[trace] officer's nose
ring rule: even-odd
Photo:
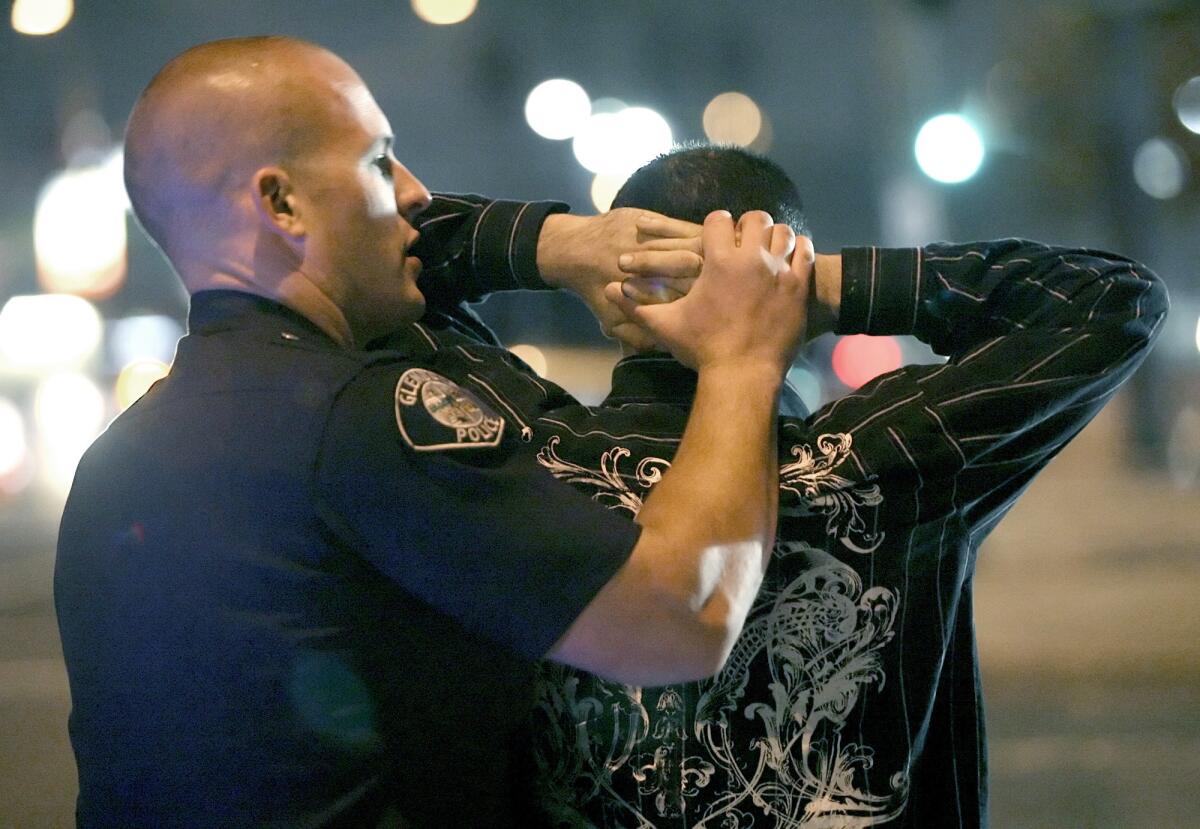
[[[394,180],[396,202],[398,211],[410,224],[414,223],[417,216],[430,206],[432,199],[430,192],[403,164],[396,162]]]

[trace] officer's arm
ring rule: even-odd
[[[735,247],[733,220],[725,213],[711,216],[704,227],[705,268],[689,296],[669,306],[636,307],[611,288],[608,296],[655,334],[660,343],[699,371],[695,402],[674,463],[644,504],[637,518],[643,529],[628,561],[600,591],[553,648],[550,657],[609,678],[636,684],[656,684],[707,677],[719,670],[737,638],[761,580],[773,539],[777,493],[775,438],[775,400],[784,373],[802,333],[809,262],[788,269],[779,262],[795,240],[767,227],[764,214],[748,214],[740,221],[741,245]],[[763,248],[771,235],[776,236],[770,257]]]

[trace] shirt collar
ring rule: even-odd
[[[655,401],[690,406],[696,392],[697,374],[665,353],[650,352],[625,357],[615,365],[612,376],[612,389],[606,400],[608,404]]]
[[[217,289],[197,292],[191,298],[188,320],[188,333],[203,336],[236,329],[259,328],[271,331],[276,336],[283,335],[290,339],[310,339],[314,336],[332,345],[337,345],[327,334],[307,318],[274,300],[237,290]]]
[[[689,407],[695,397],[698,374],[677,361],[668,354],[656,352],[626,356],[615,365],[612,376],[612,389],[605,401],[605,405],[620,405],[626,403],[658,402]],[[797,392],[786,379],[781,388],[778,409],[781,415],[802,419],[808,418],[810,412]]]

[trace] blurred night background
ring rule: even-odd
[[[141,88],[170,57],[201,40],[280,32],[315,40],[343,56],[362,74],[397,131],[396,154],[431,190],[563,200],[583,214],[601,210],[629,169],[674,142],[711,139],[746,144],[779,162],[801,186],[817,250],[1013,236],[1120,252],[1151,265],[1167,282],[1174,308],[1153,354],[1108,408],[1056,459],[983,546],[976,603],[988,707],[994,827],[1180,827],[1200,825],[1200,335],[1200,3],[1195,0],[820,0],[816,2],[533,2],[529,0],[292,0],[17,0],[0,26],[0,739],[0,828],[70,826],[76,781],[64,724],[69,706],[50,594],[54,539],[63,498],[81,449],[170,364],[187,302],[170,269],[127,214],[119,175],[123,122]],[[571,297],[494,296],[478,310],[532,364],[591,403],[603,396],[617,351]],[[812,343],[791,378],[814,409],[900,362],[938,360],[915,340],[826,337]]]

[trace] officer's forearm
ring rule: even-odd
[[[644,504],[637,520],[643,527],[642,541],[655,547],[663,583],[672,585],[680,612],[694,614],[712,637],[709,669],[718,670],[737,637],[758,588],[772,548],[777,504],[777,471],[774,412],[782,371],[776,366],[737,363],[701,370],[693,409],[673,465]]]

